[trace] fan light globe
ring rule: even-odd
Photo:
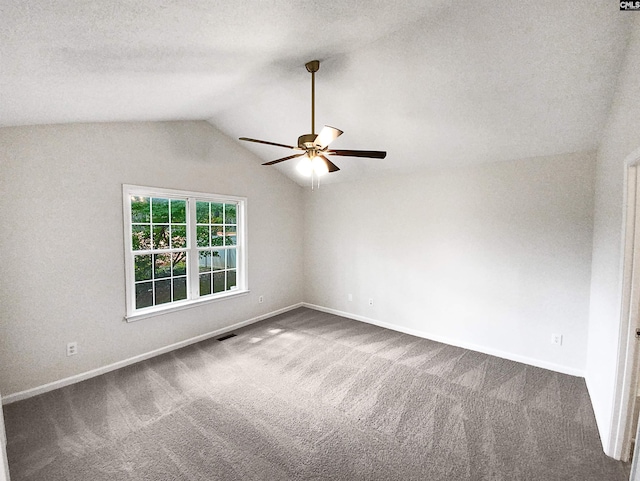
[[[306,156],[305,155],[299,163],[298,162],[297,168],[298,172],[305,176],[311,176],[313,169],[313,165],[311,159]]]
[[[298,162],[297,168],[298,172],[307,177],[312,175],[312,173],[319,177],[324,175],[329,172],[328,167],[326,163],[322,158],[315,156],[311,158],[305,155],[299,163]]]
[[[311,162],[313,169],[313,170],[317,176],[321,176],[326,174],[329,172],[328,167],[326,163],[322,158],[318,157],[314,157]]]

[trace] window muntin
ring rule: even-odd
[[[223,297],[240,292],[246,292],[246,274],[244,254],[244,216],[246,199],[242,198],[124,185],[123,189],[125,218],[125,234],[128,248],[127,259],[127,317],[161,310],[198,301]]]

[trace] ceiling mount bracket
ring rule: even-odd
[[[308,72],[313,73],[317,72],[319,70],[319,66],[320,64],[319,60],[313,60],[306,63],[305,66]]]

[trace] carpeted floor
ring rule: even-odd
[[[5,410],[12,481],[230,480],[461,480],[620,481],[628,479],[624,465],[603,455],[584,380],[430,341],[308,309],[298,309],[237,331],[237,336],[224,341],[210,340],[44,395],[8,405]]]

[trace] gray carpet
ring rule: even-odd
[[[224,341],[210,340],[56,391],[8,405],[5,409],[12,480],[80,481],[155,480],[461,480],[620,481],[628,479],[623,464],[604,456],[583,379],[577,378],[430,341],[308,309],[298,309],[237,331],[238,336]]]

